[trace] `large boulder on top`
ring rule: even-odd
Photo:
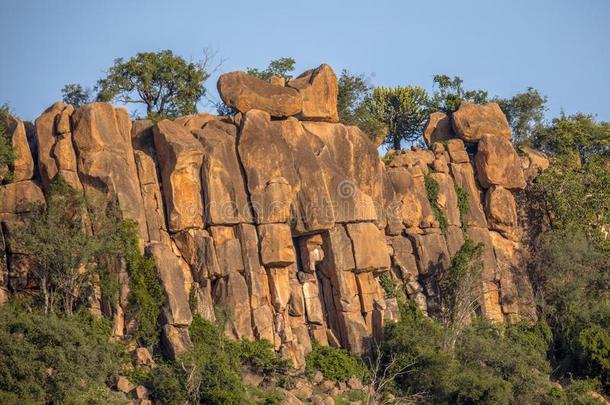
[[[451,122],[451,118],[442,112],[435,112],[431,114],[424,130],[424,139],[428,147],[430,147],[436,142],[440,142],[451,139],[455,137]]]
[[[240,112],[244,113],[254,109],[258,109],[268,112],[271,116],[278,117],[285,117],[295,115],[301,112],[303,107],[303,101],[301,95],[293,88],[278,86],[249,75],[243,72],[238,71],[224,74],[220,76],[217,86],[221,98],[225,104],[236,109]]]
[[[309,70],[303,73],[295,79],[288,82],[287,86],[298,90],[303,99],[303,106],[299,118],[303,120],[310,120],[334,122],[338,122],[337,102],[338,90],[337,78],[331,67],[327,64],[323,64],[317,68]]]
[[[509,140],[511,139],[511,130],[507,120],[504,114],[497,103],[490,103],[482,105],[466,102],[462,102],[458,110],[454,112],[452,117],[453,127],[457,135],[466,142],[476,142],[480,140],[484,134],[495,135],[503,137]]]
[[[480,140],[475,158],[477,177],[482,187],[487,189],[493,185],[497,185],[510,189],[524,189],[526,184],[520,160],[517,154],[509,140],[501,136],[484,134]]]

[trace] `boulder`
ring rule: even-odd
[[[168,218],[169,230],[173,232],[189,228],[203,228],[203,209],[200,174],[201,167],[203,160],[203,149],[200,143],[184,127],[169,120],[162,120],[154,126],[154,142],[157,153],[161,173],[162,187]]]
[[[7,135],[12,145],[15,155],[15,159],[13,165],[13,182],[28,180],[32,179],[34,172],[34,163],[28,142],[25,126],[23,122],[11,116],[7,116],[4,120],[7,130]]]
[[[251,314],[248,287],[242,274],[232,271],[216,281],[213,291],[213,299],[215,305],[225,308],[229,311],[229,316],[227,321],[224,326],[226,335],[235,339],[244,339],[250,341],[254,339],[252,328]]]
[[[33,203],[45,203],[45,198],[43,193],[39,186],[34,181],[29,180],[11,183],[0,186],[0,214],[19,214],[29,212]]]
[[[258,226],[258,232],[260,240],[260,255],[263,264],[267,267],[284,267],[294,263],[296,259],[294,246],[293,246],[290,226],[286,224],[263,224]]]
[[[175,360],[180,355],[193,348],[193,344],[188,333],[188,328],[177,327],[169,324],[163,325],[162,341],[165,351],[170,360]]]
[[[516,234],[517,218],[516,204],[515,199],[510,191],[500,186],[493,186],[487,190],[485,197],[485,209],[489,228],[496,230],[506,237],[515,240],[517,236]]]
[[[440,142],[456,138],[451,123],[451,118],[442,112],[435,112],[430,115],[424,131],[423,136],[427,146],[430,147],[436,142]]]
[[[139,236],[144,240],[148,240],[148,235],[143,204],[131,140],[131,123],[126,109],[115,109],[110,104],[102,103],[93,103],[82,106],[75,110],[71,117],[72,127],[72,138],[77,158],[78,176],[82,184],[88,200],[92,203],[96,195],[101,195],[105,198],[116,198],[124,219],[131,220],[136,223]]]
[[[550,166],[550,162],[547,156],[543,153],[532,148],[525,146],[520,146],[519,149],[524,156],[522,156],[522,167],[527,178],[530,180],[536,177],[540,174]]]
[[[185,285],[186,281],[184,273],[184,269],[179,260],[168,246],[160,243],[152,243],[147,248],[147,253],[153,258],[159,279],[167,297],[164,313],[167,323],[174,326],[189,326],[192,320],[192,315],[189,304],[189,298],[185,289]]]
[[[36,141],[38,148],[38,164],[41,181],[44,188],[47,189],[52,179],[57,175],[58,171],[57,165],[52,153],[55,142],[55,127],[56,117],[61,113],[65,106],[62,102],[56,102],[41,114],[35,121],[36,133]]]
[[[468,210],[464,218],[460,218],[469,226],[487,227],[487,223],[481,202],[481,191],[477,186],[472,165],[469,163],[450,163],[450,170],[456,185],[462,188],[468,194]]]
[[[478,148],[475,159],[478,180],[482,187],[486,189],[493,185],[497,185],[509,189],[524,189],[526,185],[524,176],[518,156],[512,145],[508,139],[497,135],[483,135],[478,144]]]
[[[205,222],[209,225],[224,225],[242,223],[251,223],[253,219],[248,202],[244,180],[236,152],[236,126],[220,121],[214,120],[207,123],[202,129],[194,130],[193,134],[200,141],[203,148],[204,157],[201,175],[205,208]]]
[[[239,157],[245,172],[250,198],[257,223],[261,224],[270,223],[287,223],[291,216],[291,207],[295,199],[296,191],[299,187],[299,182],[289,145],[281,136],[274,136],[269,114],[260,110],[251,110],[244,115],[238,143],[238,149]]]
[[[451,163],[469,163],[470,159],[465,149],[463,141],[460,139],[452,139],[447,142],[447,151],[450,157]]]
[[[297,90],[301,96],[303,101],[302,110],[298,117],[303,120],[338,122],[337,103],[338,90],[337,79],[335,74],[330,66],[326,64],[323,64],[317,68],[309,70],[303,73],[296,78],[289,81],[286,85]]]
[[[234,108],[240,112],[245,113],[254,109],[262,110],[275,117],[286,117],[295,115],[301,112],[303,108],[303,100],[298,91],[292,88],[275,85],[257,78],[249,75],[243,72],[238,71],[224,74],[219,77],[218,82],[218,91],[223,102],[227,105]]]
[[[490,103],[481,105],[468,102],[462,102],[458,110],[452,114],[452,118],[453,128],[458,136],[466,142],[477,142],[485,135],[493,135],[505,138],[510,141],[512,134],[509,124],[504,114],[497,103]]]
[[[346,225],[347,232],[352,243],[354,255],[355,269],[358,272],[368,272],[390,268],[390,258],[384,235],[373,223],[355,223]]]
[[[154,360],[149,350],[143,347],[139,347],[134,350],[132,354],[133,356],[133,362],[135,366],[140,366],[153,367],[156,365]]]

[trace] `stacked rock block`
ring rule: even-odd
[[[188,329],[194,313],[224,326],[226,334],[237,339],[266,339],[300,368],[314,341],[366,355],[373,339],[381,339],[384,323],[398,319],[397,299],[386,295],[379,279],[388,275],[426,312],[434,316],[440,309],[435,276],[448,266],[466,237],[485,245],[484,270],[481,285],[481,314],[496,321],[532,317],[531,289],[519,263],[521,250],[513,192],[526,186],[520,160],[508,140],[510,130],[497,106],[465,105],[451,117],[433,113],[425,135],[432,150],[419,149],[396,153],[387,168],[374,145],[358,128],[337,123],[337,78],[329,66],[323,65],[285,83],[280,80],[262,81],[238,71],[221,75],[217,87],[224,102],[236,111],[229,117],[201,114],[157,122],[129,119],[126,110],[98,102],[75,109],[58,102],[45,111],[32,125],[10,118],[9,135],[18,154],[13,182],[0,187],[0,298],[35,286],[28,274],[29,254],[10,242],[12,229],[24,219],[31,202],[42,202],[52,180],[59,175],[91,201],[100,198],[115,198],[125,219],[135,221],[143,250],[155,260],[159,280],[167,295],[163,313],[163,341],[169,356],[175,356],[191,347]],[[138,324],[126,317],[128,290],[125,263],[116,263],[113,269],[120,284],[118,297],[102,297],[99,291],[89,300],[93,309],[113,318],[115,336],[129,335]],[[437,205],[448,221],[443,230],[426,193],[425,176],[431,176],[439,186]],[[459,215],[456,185],[468,192],[469,208],[464,219]],[[474,158],[467,153],[462,140],[478,145]]]

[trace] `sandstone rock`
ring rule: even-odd
[[[122,392],[126,394],[132,391],[136,386],[132,383],[125,377],[120,375],[117,379],[115,384],[118,391]]]
[[[214,226],[209,228],[214,241],[218,263],[218,274],[209,273],[211,278],[222,277],[231,273],[244,273],[244,263],[240,241],[236,238],[234,230],[232,227]],[[211,270],[209,267],[207,271]]]
[[[214,241],[207,231],[200,229],[189,229],[177,233],[173,235],[173,240],[178,248],[183,257],[189,265],[194,278],[197,282],[202,283],[216,275],[223,274],[216,253]]]
[[[192,318],[188,296],[185,290],[185,277],[183,272],[183,268],[180,264],[179,260],[167,245],[157,243],[153,243],[147,247],[148,253],[154,260],[159,278],[167,297],[167,302],[164,308],[164,313],[168,324],[175,326],[186,326],[190,325]]]
[[[451,123],[451,118],[442,112],[433,112],[430,116],[425,128],[423,136],[427,146],[430,147],[433,143],[448,140],[455,138],[455,135]]]
[[[295,263],[296,258],[289,225],[284,224],[265,224],[257,226],[260,240],[260,255],[264,266],[271,267],[284,267],[289,265]]]
[[[0,186],[0,214],[18,214],[30,212],[32,204],[40,203],[45,204],[45,198],[43,192],[34,181],[27,180],[14,183],[11,183]]]
[[[172,325],[167,324],[163,326],[162,340],[163,346],[169,358],[173,360],[193,347],[187,328],[176,327]]]
[[[525,146],[520,146],[519,149],[525,155],[526,165],[522,165],[526,176],[529,179],[533,179],[545,170],[550,166],[550,162],[547,156],[543,153],[532,148]]]
[[[458,208],[458,199],[453,180],[450,176],[444,173],[432,173],[430,176],[438,183],[438,197],[437,202],[439,207],[445,216],[449,225],[460,226],[461,224],[460,212]]]
[[[467,225],[472,226],[487,227],[487,223],[481,202],[481,192],[476,184],[472,167],[469,163],[460,163],[462,164],[451,163],[450,166],[452,175],[456,185],[465,190],[468,196],[468,210],[465,218],[461,218]]]
[[[225,323],[225,333],[230,337],[237,339],[253,340],[251,316],[248,292],[248,287],[242,274],[231,271],[225,276],[217,280],[213,292],[214,303],[229,310],[230,314],[229,320]]]
[[[517,237],[516,232],[517,220],[516,203],[512,193],[508,190],[500,186],[493,186],[486,191],[485,202],[485,209],[489,227],[500,232],[506,237],[513,240]]]
[[[458,110],[454,112],[452,117],[453,127],[457,135],[466,142],[477,142],[485,135],[493,135],[505,138],[510,141],[512,134],[509,124],[504,114],[497,103],[490,103],[482,105],[466,102],[462,102]]]
[[[194,227],[203,227],[203,207],[201,193],[200,171],[203,159],[203,149],[200,143],[183,127],[171,121],[163,120],[156,124],[154,128],[154,141],[161,169],[162,189],[165,201],[170,231],[177,231]]]
[[[423,208],[421,203],[421,199],[417,197],[415,190],[416,184],[411,172],[404,167],[393,167],[388,170],[388,175],[401,205],[395,210],[395,215],[399,217],[407,228],[419,226],[423,217]]]
[[[492,135],[483,135],[478,145],[478,149],[475,158],[478,179],[483,188],[488,188],[495,184],[510,189],[522,189],[526,186],[522,168],[518,157],[509,140],[500,136]]]
[[[45,110],[41,116],[37,118],[35,122],[36,130],[36,139],[38,147],[38,163],[40,176],[44,189],[48,187],[52,179],[57,175],[58,171],[57,165],[52,155],[52,149],[55,143],[55,124],[56,118],[64,108],[63,102],[57,102]]]
[[[107,197],[116,198],[124,218],[136,222],[139,235],[144,241],[148,238],[144,213],[143,204],[130,136],[131,125],[126,109],[114,109],[111,105],[103,103],[94,103],[85,105],[77,109],[72,115],[73,130],[72,135],[78,163],[78,174],[88,199],[100,193]]]
[[[191,131],[201,129],[210,121],[218,120],[220,117],[205,113],[198,113],[198,114],[180,117],[175,119],[174,122],[178,123],[184,126],[187,130]]]
[[[402,236],[396,236],[389,239],[393,252],[392,253],[392,257],[393,267],[397,269],[403,283],[408,283],[417,280],[418,272],[416,260],[413,251],[413,247],[410,240]]]
[[[310,135],[306,133],[300,122],[293,118],[285,120],[272,122],[271,128],[276,136],[282,137],[290,147],[296,172],[299,182],[296,192],[296,200],[293,206],[294,215],[293,222],[293,229],[298,233],[309,233],[329,229],[334,225],[334,213],[331,207],[332,203],[323,171],[309,142]]]
[[[469,163],[470,159],[465,149],[463,141],[460,139],[452,139],[447,142],[447,149],[450,159],[452,163]]]
[[[317,68],[306,71],[294,79],[288,82],[286,86],[296,89],[302,97],[303,103],[301,112],[298,118],[306,120],[338,122],[337,103],[338,90],[337,79],[332,69],[329,65],[323,64]]]
[[[139,347],[134,350],[133,355],[133,362],[135,366],[139,366],[154,367],[155,363],[151,354],[148,349],[143,347]]]
[[[357,223],[346,225],[347,232],[352,242],[355,262],[355,267],[358,272],[386,269],[390,267],[390,260],[384,236],[378,228],[372,223]]]
[[[278,86],[251,76],[243,72],[232,72],[221,75],[218,81],[218,91],[224,103],[229,106],[234,108],[243,113],[256,109],[265,111],[275,117],[286,117],[295,115],[302,111],[303,105],[303,100],[300,94],[294,89],[287,87]]]
[[[160,181],[158,177],[157,157],[153,139],[152,122],[148,120],[135,120],[132,126],[132,142],[134,150],[134,156],[139,179],[148,233],[148,240],[154,242],[170,243],[170,239],[168,233],[166,223],[163,198],[160,187]]]
[[[302,401],[299,400],[295,395],[288,391],[282,388],[281,387],[278,391],[284,396],[284,400],[283,403],[287,405],[302,405]]]
[[[201,129],[192,132],[201,143],[203,147],[204,156],[201,174],[206,216],[206,225],[224,225],[242,223],[251,223],[253,219],[249,206],[245,186],[236,152],[236,126],[219,121],[210,121]]]
[[[150,395],[149,390],[145,387],[141,385],[138,385],[133,391],[133,395],[135,399],[142,400],[148,400],[148,399]]]
[[[13,165],[13,182],[28,180],[32,179],[34,172],[34,163],[28,142],[25,126],[23,122],[11,116],[7,116],[4,121],[8,132],[6,134],[12,145],[15,155],[15,159]]]
[[[291,207],[298,185],[298,177],[294,167],[289,146],[282,137],[273,136],[269,114],[259,110],[251,110],[244,115],[242,126],[238,142],[238,150],[241,162],[245,170],[250,197],[256,219],[258,224],[287,222],[291,215]]]
[[[419,273],[423,275],[433,275],[449,267],[450,263],[450,259],[445,240],[442,234],[437,233],[423,235],[413,234],[408,235],[414,244]]]
[[[322,243],[323,243],[321,235],[317,234],[298,238],[298,244],[300,252],[300,257],[303,271],[314,274],[316,270],[316,265],[324,258],[324,252],[322,248]]]

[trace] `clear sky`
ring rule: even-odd
[[[33,119],[54,101],[60,99],[62,85],[72,82],[92,86],[117,57],[129,57],[140,51],[154,51],[168,48],[189,59],[198,60],[204,47],[212,47],[226,60],[221,71],[265,66],[271,59],[287,56],[295,57],[299,71],[327,62],[338,72],[345,67],[355,73],[364,73],[374,85],[418,85],[431,89],[432,75],[439,73],[462,76],[467,88],[485,88],[491,95],[508,96],[533,86],[549,97],[549,116],[557,115],[562,109],[567,113],[584,112],[596,114],[600,120],[610,121],[610,0],[531,0],[339,1],[325,0],[243,1],[77,0],[0,0],[0,103],[8,102],[23,119]],[[211,96],[217,98],[215,76],[208,84]]]

